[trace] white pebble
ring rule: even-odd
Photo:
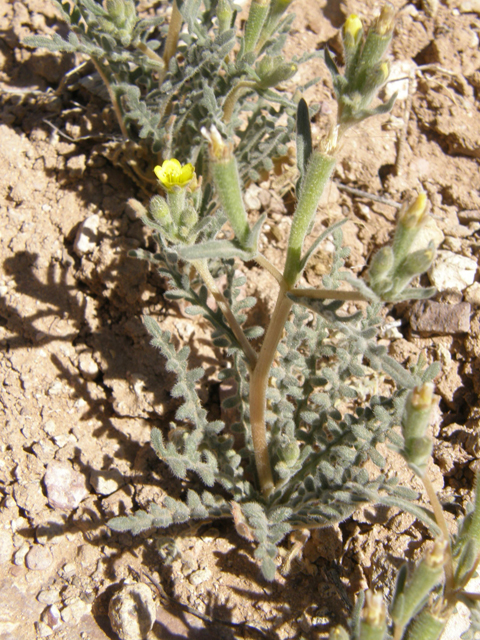
[[[156,609],[151,590],[146,584],[140,583],[137,584],[124,586],[110,601],[109,606],[109,618],[113,629],[118,635],[121,640],[144,640],[152,629],[156,618]]]
[[[97,494],[108,496],[118,490],[125,482],[121,473],[116,469],[109,470],[101,471],[96,470],[92,471],[90,478],[90,482]]]
[[[49,548],[49,547],[41,545],[33,545],[26,555],[25,559],[26,565],[30,570],[45,571],[49,569],[53,562],[53,556]]]
[[[52,461],[48,464],[44,479],[49,504],[52,508],[62,510],[71,510],[77,508],[82,500],[86,497],[88,493],[84,476],[73,469],[71,465],[67,462]]]
[[[99,367],[93,358],[91,352],[87,351],[80,354],[78,361],[78,367],[83,377],[87,380],[94,380],[97,376],[99,371]]]
[[[440,291],[451,289],[462,291],[468,286],[473,284],[477,268],[477,264],[476,260],[459,255],[449,251],[438,251],[434,264],[428,273],[431,283]]]
[[[91,252],[97,247],[97,235],[100,219],[97,214],[93,214],[85,219],[80,225],[77,232],[73,247],[76,254],[81,257],[84,253]]]
[[[210,579],[212,575],[211,571],[207,568],[208,569],[200,569],[194,572],[189,576],[189,580],[192,585],[197,586],[205,582]]]

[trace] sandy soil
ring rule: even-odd
[[[106,613],[109,599],[124,578],[150,584],[158,601],[157,622],[150,637],[164,640],[186,638],[321,638],[330,623],[342,621],[352,605],[356,592],[367,585],[389,590],[400,562],[418,558],[430,536],[423,526],[406,515],[366,508],[341,525],[312,537],[287,578],[280,576],[272,585],[262,580],[247,543],[237,536],[229,522],[220,526],[170,531],[176,542],[114,534],[104,525],[108,518],[182,491],[149,448],[150,428],[167,424],[172,414],[171,382],[141,323],[141,314],[148,311],[193,348],[195,359],[212,363],[204,400],[219,411],[215,359],[223,356],[211,350],[203,323],[185,317],[162,297],[164,282],[144,263],[125,257],[129,249],[148,245],[148,236],[126,200],[146,196],[131,176],[125,155],[114,153],[118,131],[109,106],[79,83],[83,71],[57,92],[64,74],[82,61],[25,48],[19,43],[28,34],[67,30],[59,23],[51,3],[44,0],[0,1],[0,243],[0,640],[32,640],[38,636],[61,640],[102,640],[114,637]],[[386,241],[393,227],[395,207],[349,194],[344,187],[356,188],[399,203],[409,191],[423,187],[429,197],[442,249],[477,261],[480,223],[480,106],[480,20],[468,0],[448,0],[447,4],[398,2],[399,20],[391,58],[395,74],[411,76],[410,91],[404,80],[393,114],[362,124],[345,144],[338,170],[322,205],[321,221],[347,216],[346,241],[352,249],[350,267],[361,272],[373,250]],[[479,454],[480,286],[477,282],[440,292],[435,299],[441,311],[462,303],[463,323],[422,323],[426,310],[410,304],[391,309],[391,316],[402,321],[398,332],[386,339],[394,356],[409,363],[421,350],[444,365],[436,390],[441,398],[433,429],[436,438],[434,474],[437,489],[452,520],[460,514],[470,494]],[[286,54],[325,47],[338,51],[338,28],[352,10],[367,18],[376,1],[314,2],[294,0],[292,9],[298,14]],[[263,184],[250,201],[254,217],[260,207],[268,212],[270,228],[263,240],[267,257],[280,263],[289,207],[288,175]],[[76,478],[81,502],[73,507],[60,508],[47,493],[46,472],[58,465]],[[300,69],[296,82],[318,75],[320,81],[306,96],[322,103],[316,131],[324,129],[333,104],[330,80],[320,60]],[[98,227],[86,252],[75,251],[74,244],[80,224],[91,215]],[[268,310],[270,281],[254,269],[249,273],[250,287],[260,297],[263,314]],[[309,283],[317,283],[322,271],[322,258],[305,274]],[[56,607],[62,616],[54,632],[46,624]],[[401,470],[403,482],[413,483],[410,472]]]

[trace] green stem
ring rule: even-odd
[[[315,216],[320,198],[334,168],[336,161],[336,157],[319,151],[314,151],[311,155],[305,177],[303,181],[298,205],[294,215],[288,243],[287,256],[284,273],[284,277],[290,288],[294,285],[301,272],[301,254],[305,237]]]
[[[266,394],[271,366],[273,362],[278,344],[281,338],[291,307],[293,303],[285,295],[288,289],[286,284],[281,284],[276,305],[258,357],[257,363],[252,373],[250,381],[250,416],[252,437],[254,449],[256,466],[262,493],[266,498],[274,490],[273,476],[268,449],[267,434],[265,419],[266,403]]]
[[[248,341],[241,327],[238,323],[223,293],[219,290],[215,281],[209,270],[206,260],[196,260],[191,263],[197,271],[225,317],[229,325],[247,357],[250,368],[253,369],[257,361],[257,355]]]

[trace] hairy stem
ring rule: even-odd
[[[283,330],[293,303],[285,295],[289,288],[283,283],[280,288],[276,305],[258,357],[257,363],[252,373],[250,383],[250,419],[256,466],[262,493],[267,498],[274,488],[274,483],[268,448],[265,419],[266,403],[266,394],[271,366],[273,362],[278,344],[282,336]]]
[[[163,71],[160,75],[160,84],[162,83],[167,71],[170,60],[175,54],[176,52],[179,36],[182,26],[183,20],[182,16],[178,8],[176,0],[173,1],[172,12],[167,36],[163,56],[164,67]]]
[[[261,254],[257,254],[254,258],[257,263],[268,271],[275,279],[281,285],[285,282],[281,273],[265,256]]]
[[[434,513],[436,522],[441,530],[444,538],[448,543],[447,556],[445,566],[446,591],[451,593],[454,589],[455,584],[450,538],[447,526],[442,507],[439,501],[434,488],[428,476],[426,474],[421,478],[423,483]]]
[[[351,291],[328,289],[298,288],[290,291],[289,294],[299,297],[306,296],[313,299],[327,299],[349,301],[363,301],[367,300],[357,291]]]
[[[245,335],[241,327],[238,323],[226,299],[223,294],[218,288],[216,283],[208,268],[206,260],[196,260],[191,263],[197,271],[225,317],[229,325],[242,348],[247,358],[250,368],[253,369],[257,361],[257,355]]]
[[[115,114],[121,130],[123,136],[125,140],[129,140],[129,135],[124,121],[122,112],[117,100],[116,96],[113,90],[105,72],[102,67],[99,61],[93,57],[91,57],[93,63],[95,67],[106,87],[114,109]]]
[[[256,87],[256,83],[251,81],[240,81],[233,87],[227,95],[223,107],[223,119],[225,124],[229,124],[231,120],[235,106],[240,96],[247,90],[252,89]]]

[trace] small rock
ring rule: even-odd
[[[252,183],[247,189],[244,194],[244,203],[247,211],[260,211],[262,204],[259,195],[260,187],[257,185]]]
[[[37,544],[32,546],[26,555],[25,559],[26,565],[30,570],[45,571],[50,568],[53,562],[53,556],[49,547]]]
[[[82,617],[90,611],[91,606],[79,598],[73,598],[71,602],[67,606],[62,609],[61,615],[63,622],[78,623]]]
[[[91,352],[87,351],[80,354],[78,361],[78,366],[79,370],[83,377],[87,380],[94,380],[97,376],[99,372],[99,368],[97,364],[93,358]]]
[[[476,260],[459,255],[449,251],[438,251],[434,264],[428,273],[431,283],[440,291],[444,291],[448,289],[457,289],[461,291],[474,282],[477,268],[477,264]]]
[[[24,564],[25,560],[25,556],[26,556],[29,550],[29,545],[25,543],[17,550],[14,556],[14,563],[16,566],[20,566]]]
[[[35,625],[37,633],[37,637],[44,638],[42,637],[47,637],[51,636],[53,632],[51,628],[45,623],[41,621],[37,622]]]
[[[91,567],[96,563],[99,558],[98,550],[93,546],[84,544],[78,549],[77,556],[77,560],[80,564],[83,569]]]
[[[205,569],[200,569],[192,573],[189,577],[189,581],[192,585],[197,586],[210,579],[212,575],[211,571],[207,568]]]
[[[47,625],[50,629],[55,630],[62,625],[60,613],[57,607],[53,604],[45,609],[42,613],[41,617],[41,621]]]
[[[147,585],[140,583],[132,585],[126,585],[110,600],[109,607],[109,618],[113,629],[118,635],[121,640],[144,640],[153,627],[156,616],[156,609],[151,590]]]
[[[97,235],[100,219],[97,214],[93,214],[85,219],[80,225],[77,232],[73,247],[76,254],[81,257],[84,253],[91,252],[97,247]]]
[[[44,479],[49,504],[53,509],[70,510],[77,508],[82,500],[86,497],[88,493],[84,476],[73,469],[71,465],[67,462],[52,461],[48,464]]]
[[[433,301],[419,301],[412,305],[410,317],[410,325],[413,330],[420,333],[450,334],[463,333],[468,333],[470,330],[470,319],[471,305],[464,302],[452,305]]]
[[[464,297],[465,301],[474,305],[480,306],[480,283],[474,282],[472,285],[465,289],[464,293]]]
[[[37,595],[37,600],[41,603],[47,605],[53,605],[60,601],[60,595],[58,589],[49,589],[43,590]]]
[[[108,496],[118,490],[125,482],[121,473],[116,469],[109,469],[111,470],[100,471],[94,470],[90,476],[90,482],[97,494]]]
[[[14,550],[12,536],[11,532],[5,529],[0,529],[0,565],[5,563],[10,562]]]
[[[458,212],[458,218],[461,224],[468,223],[474,221],[480,221],[480,208],[475,210],[463,210]]]
[[[67,161],[66,166],[68,172],[71,177],[76,178],[80,178],[83,174],[85,170],[86,166],[86,157],[84,154],[72,157]]]
[[[463,0],[460,5],[460,11],[463,13],[470,13],[474,12],[475,13],[480,14],[480,0]]]

